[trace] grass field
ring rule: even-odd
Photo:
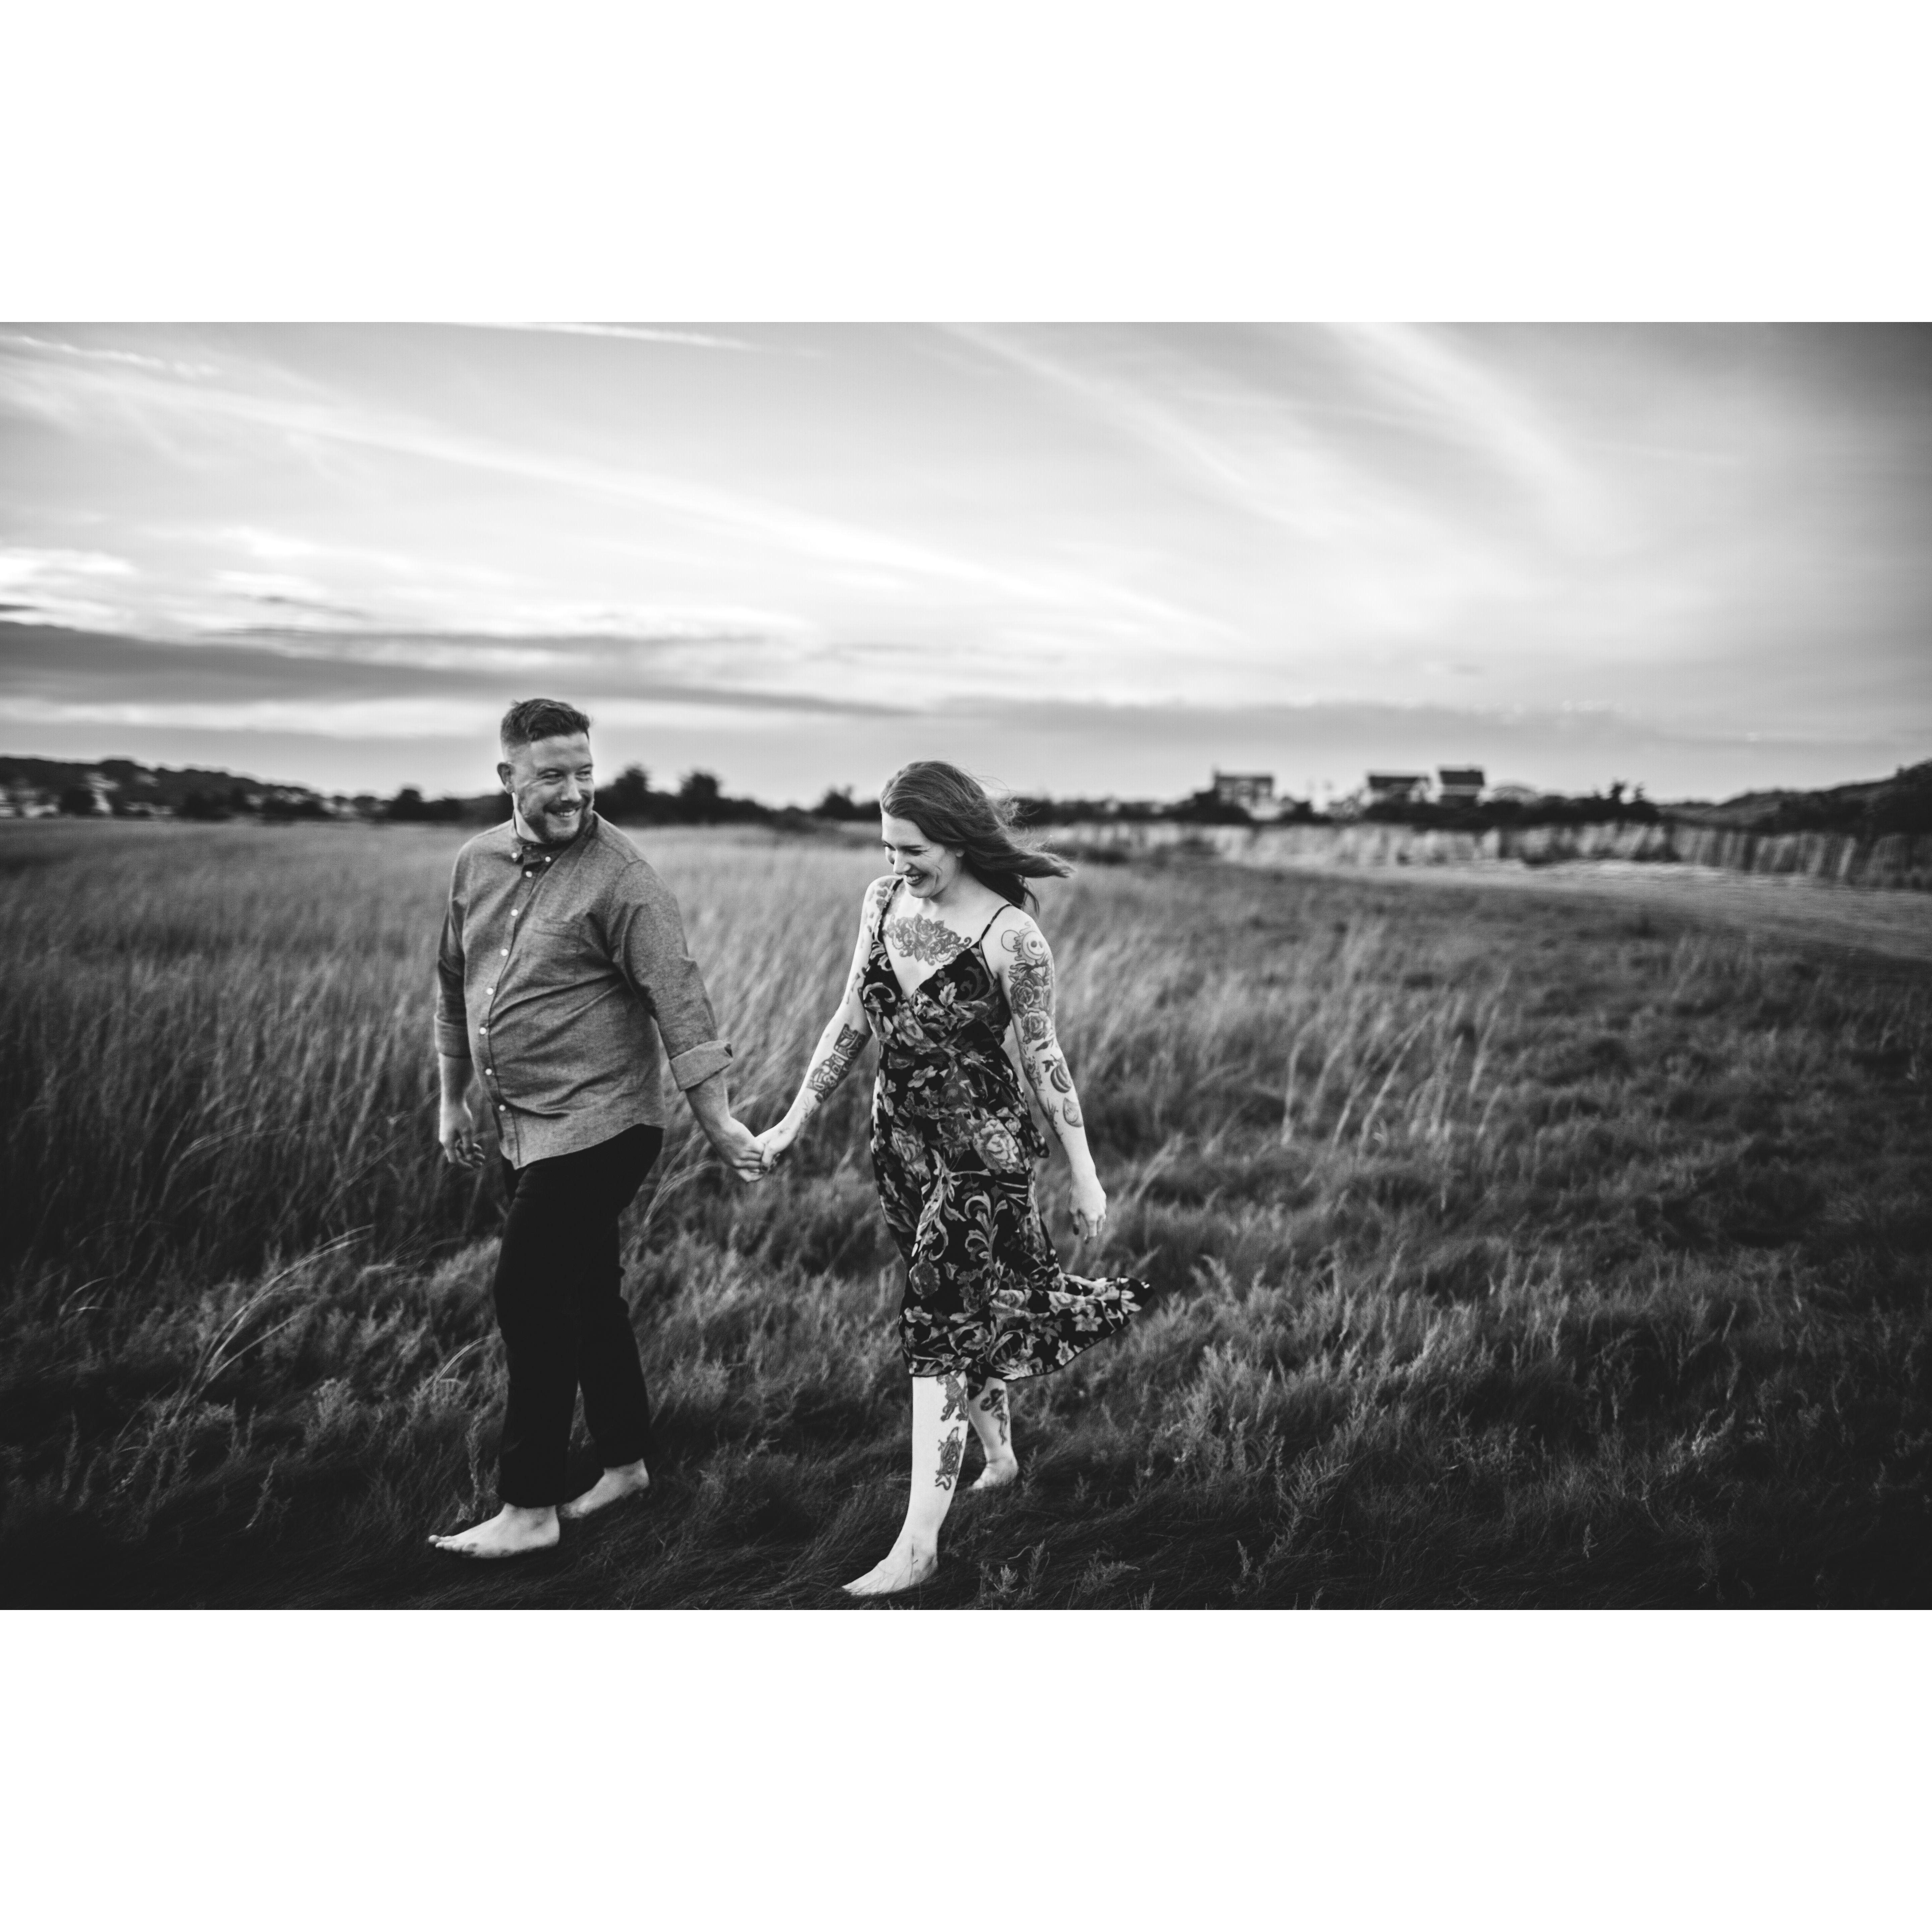
[[[926,1606],[1922,1605],[1932,1601],[1931,977],[1923,967],[1740,934],[1611,899],[1246,872],[1185,861],[1088,868],[1046,893],[1042,918],[1061,960],[1062,1026],[1115,1213],[1108,1266],[1153,1282],[1142,1319],[1065,1373],[1015,1391],[1021,1484],[956,1504]],[[867,1058],[778,1178],[742,1190],[680,1120],[628,1229],[627,1272],[665,1454],[647,1502],[569,1532],[560,1552],[513,1566],[462,1567],[423,1546],[487,1506],[502,1381],[487,1297],[496,1211],[490,1189],[434,1159],[430,958],[455,834],[432,828],[39,824],[0,827],[0,1049],[7,1288],[0,1313],[0,1572],[11,1604],[826,1606],[890,1541],[902,1508],[908,1398],[890,1321],[898,1288],[863,1150]],[[782,1108],[840,977],[871,851],[806,840],[694,833],[650,838],[737,1051],[738,1110],[756,1127]]]

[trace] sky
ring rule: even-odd
[[[642,763],[659,784],[702,766],[734,793],[808,803],[832,784],[868,795],[906,759],[946,756],[1016,790],[1156,798],[1198,789],[1214,768],[1272,772],[1288,793],[1352,790],[1367,769],[1482,764],[1493,780],[1584,792],[1620,778],[1665,799],[1872,778],[1932,754],[1932,329],[1858,326],[482,325],[73,326],[0,322],[0,753],[214,765],[336,790],[480,791],[493,785],[495,721],[514,698],[556,695],[590,711],[601,767]]]

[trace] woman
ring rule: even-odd
[[[895,1593],[922,1584],[936,1569],[938,1532],[953,1496],[970,1422],[987,1459],[975,1489],[997,1489],[1018,1474],[1006,1394],[1008,1382],[1051,1372],[1123,1325],[1137,1308],[1131,1280],[1088,1280],[1062,1273],[1032,1198],[1032,1162],[1048,1151],[1004,1045],[1011,1028],[1017,1058],[1070,1163],[1074,1222],[1082,1238],[1100,1236],[1108,1204],[1087,1143],[1077,1092],[1054,1034],[1053,956],[1033,917],[1025,878],[1067,874],[1065,861],[1018,845],[1004,814],[974,778],[951,764],[926,760],[906,766],[889,782],[880,798],[882,836],[893,870],[868,888],[850,976],[790,1110],[760,1141],[767,1172],[784,1153],[873,1034],[883,1048],[872,1110],[872,1152],[884,1214],[908,1268],[899,1336],[913,1382],[910,1499],[898,1540],[878,1565],[844,1588],[859,1597]]]

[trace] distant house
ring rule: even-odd
[[[1213,772],[1212,787],[1217,803],[1236,805],[1251,810],[1256,807],[1271,806],[1274,800],[1274,779],[1271,774],[1223,772],[1217,770]]]
[[[1534,804],[1543,794],[1534,788],[1514,783],[1504,783],[1490,788],[1487,795],[1489,802],[1522,805]]]
[[[28,818],[55,816],[59,810],[56,800],[42,788],[27,783],[16,782],[0,785],[0,817]]]
[[[1427,802],[1431,784],[1426,774],[1370,772],[1366,776],[1367,802],[1371,806],[1388,803],[1411,804]]]
[[[1478,802],[1485,788],[1485,771],[1480,767],[1442,767],[1438,770],[1438,797],[1445,805],[1474,804]]]

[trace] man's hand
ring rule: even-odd
[[[742,1181],[751,1185],[764,1178],[764,1168],[759,1143],[742,1124],[728,1114],[721,1123],[704,1122],[703,1125],[712,1145]]]
[[[455,1167],[472,1169],[482,1166],[485,1157],[476,1133],[474,1119],[466,1098],[443,1101],[440,1106],[438,1137],[446,1162]]]
[[[731,1114],[725,1074],[722,1069],[685,1091],[686,1101],[712,1146],[742,1180],[751,1184],[762,1178],[762,1168],[757,1144],[748,1130]]]

